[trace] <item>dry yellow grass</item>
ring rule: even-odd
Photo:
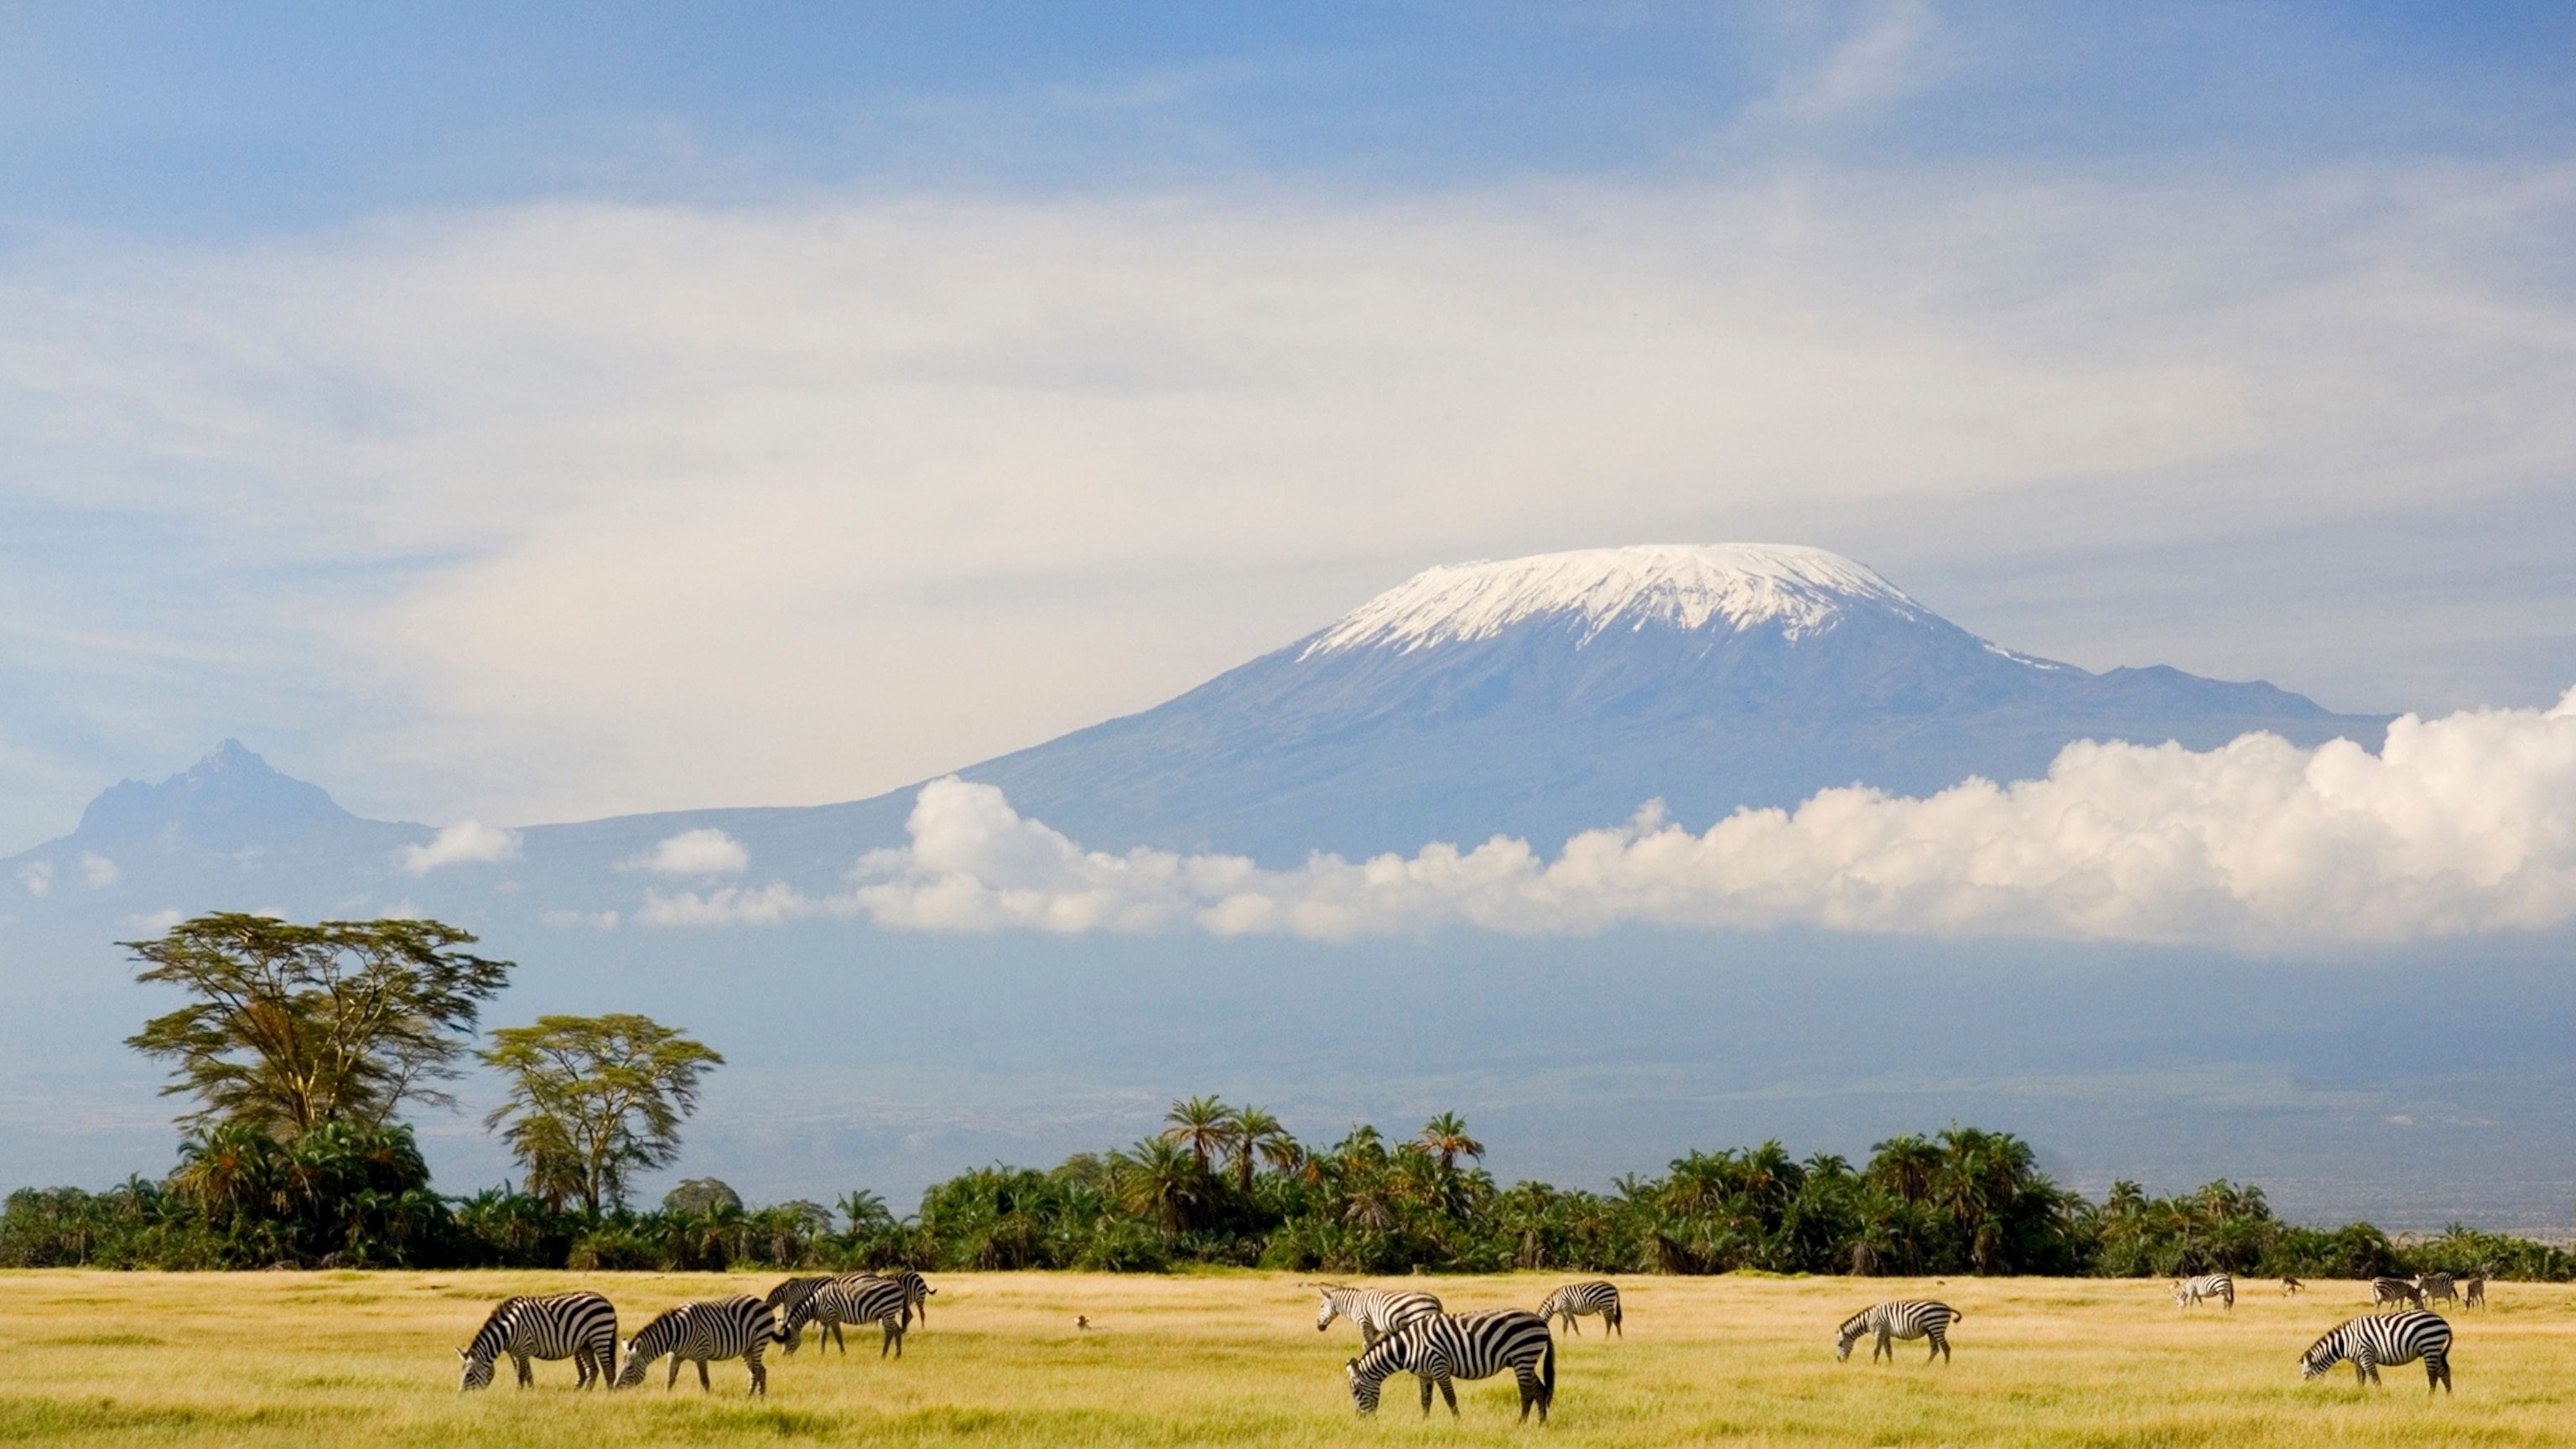
[[[717,1365],[712,1396],[685,1374],[680,1388],[575,1396],[570,1363],[540,1364],[534,1392],[514,1389],[506,1360],[491,1391],[459,1394],[454,1353],[500,1296],[587,1284],[610,1295],[628,1332],[673,1301],[766,1286],[765,1277],[505,1273],[179,1275],[30,1272],[0,1274],[0,1442],[210,1446],[717,1445],[809,1440],[904,1445],[1503,1443],[1540,1430],[1515,1428],[1508,1376],[1461,1388],[1464,1424],[1416,1416],[1409,1377],[1390,1382],[1386,1411],[1370,1422],[1352,1415],[1340,1365],[1357,1347],[1352,1329],[1313,1330],[1314,1295],[1288,1276],[1245,1274],[1150,1278],[1028,1274],[934,1276],[940,1291],[902,1362],[876,1358],[873,1334],[850,1355],[774,1360],[768,1399],[747,1400],[741,1365]],[[2428,1402],[2420,1369],[2390,1370],[2386,1389],[2362,1392],[2348,1373],[2303,1385],[2294,1360],[2319,1331],[2362,1309],[2356,1285],[2328,1283],[2285,1303],[2274,1285],[2249,1283],[2234,1312],[2174,1309],[2160,1282],[2057,1280],[1915,1282],[1730,1278],[1626,1280],[1629,1337],[1604,1343],[1597,1319],[1560,1343],[1556,1420],[1546,1442],[1591,1445],[2554,1445],[2576,1441],[2576,1289],[2501,1284],[2487,1312],[2455,1312],[2457,1395]],[[1853,1307],[1905,1294],[1942,1296],[1965,1311],[1947,1367],[1902,1344],[1895,1366],[1834,1362],[1831,1329]],[[1420,1280],[1457,1308],[1535,1304],[1555,1276]]]

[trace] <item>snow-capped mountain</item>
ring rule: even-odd
[[[1318,850],[1353,855],[1517,834],[1547,849],[1579,830],[1621,821],[1656,798],[1681,822],[1704,826],[1741,805],[1791,804],[1821,788],[1858,782],[1915,794],[1977,774],[2000,779],[2038,774],[2065,743],[2088,736],[2209,747],[2258,728],[2307,744],[2342,735],[2376,747],[2386,719],[2339,715],[2264,683],[2222,683],[2163,668],[2091,671],[2011,651],[1957,628],[1868,567],[1823,550],[1778,544],[1597,549],[1428,569],[1318,630],[1162,705],[959,771],[1003,788],[1017,808],[1097,847],[1217,848],[1289,865]],[[510,863],[448,868],[424,882],[394,870],[395,851],[428,838],[424,827],[362,821],[230,742],[184,775],[154,787],[130,781],[102,794],[74,834],[20,858],[68,879],[86,853],[182,874],[191,860],[215,873],[187,899],[251,890],[271,900],[437,899],[484,878],[522,882],[521,909],[612,907],[640,884],[631,864],[678,831],[719,828],[748,847],[762,877],[830,887],[863,849],[900,842],[913,788],[842,805],[682,812],[529,828]]]
[[[1742,805],[1790,804],[1822,788],[1859,782],[1907,793],[1935,790],[1974,774],[2004,779],[2039,774],[2066,743],[2089,736],[2207,748],[2259,728],[2308,744],[2343,735],[2377,747],[2386,719],[2337,715],[2269,684],[2215,682],[2163,667],[2092,672],[1999,647],[1949,623],[1868,567],[1823,550],[1778,544],[1597,549],[1434,568],[1386,592],[1327,627],[1165,704],[961,772],[1002,787],[1022,809],[1100,845],[1203,845],[1292,862],[1315,848],[1353,854],[1514,834],[1548,846],[1660,798],[1681,821],[1703,825]]]

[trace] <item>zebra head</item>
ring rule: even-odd
[[[1346,1370],[1356,1411],[1364,1416],[1375,1413],[1379,1406],[1383,1382],[1383,1377],[1372,1377],[1363,1372],[1359,1358],[1352,1358],[1346,1362]]]
[[[1328,1330],[1335,1318],[1342,1310],[1346,1290],[1333,1287],[1320,1288],[1321,1299],[1316,1325],[1319,1332]]]
[[[1836,1356],[1838,1362],[1847,1361],[1854,1345],[1867,1331],[1867,1311],[1853,1315],[1839,1326]]]
[[[2301,1356],[2302,1381],[2312,1381],[2324,1375],[2342,1356],[2337,1340],[2340,1333],[2340,1329],[2321,1338]]]
[[[469,1348],[459,1348],[457,1352],[462,1363],[460,1391],[478,1390],[488,1387],[493,1377],[494,1361],[491,1357],[478,1358]]]
[[[2178,1307],[2185,1307],[2189,1306],[2191,1296],[2186,1285],[2181,1280],[2173,1280],[2169,1286],[2175,1301]]]
[[[1543,1320],[1549,1320],[1559,1315],[1563,1309],[1563,1303],[1568,1291],[1561,1287],[1550,1292],[1536,1310],[1536,1315]],[[1571,1314],[1566,1314],[1567,1319],[1571,1320]]]
[[[638,1338],[626,1340],[620,1344],[620,1355],[623,1365],[622,1370],[612,1384],[611,1388],[625,1388],[638,1386],[642,1383],[650,1361],[636,1351],[636,1345],[642,1336],[639,1332]]]

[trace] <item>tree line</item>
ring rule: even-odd
[[[473,937],[431,921],[292,923],[217,914],[130,945],[146,982],[180,987],[188,1003],[149,1022],[128,1044],[172,1065],[171,1093],[194,1099],[177,1167],[106,1190],[22,1189],[0,1209],[0,1266],[227,1268],[297,1265],[618,1269],[1071,1269],[1161,1271],[1207,1265],[1355,1274],[1527,1270],[1682,1273],[2245,1275],[2352,1278],[2433,1269],[2535,1279],[2576,1278],[2576,1256],[2547,1245],[2460,1229],[2404,1246],[2365,1223],[2328,1231],[2282,1222],[2255,1186],[2226,1182],[2160,1199],[2123,1180],[2098,1204],[2053,1182],[2020,1138],[1965,1125],[1886,1139],[1859,1163],[1828,1153],[1795,1158],[1778,1143],[1676,1158],[1662,1175],[1619,1178],[1607,1192],[1495,1181],[1466,1122],[1447,1112],[1400,1138],[1360,1124],[1329,1146],[1299,1142],[1270,1111],[1199,1096],[1173,1104],[1162,1130],[1120,1150],[1078,1154],[1053,1168],[979,1167],[928,1188],[914,1214],[899,1216],[874,1192],[753,1207],[716,1179],[687,1179],[648,1209],[631,1202],[636,1175],[672,1165],[715,1051],[641,1015],[553,1016],[494,1031],[474,1056],[499,1074],[508,1093],[486,1120],[519,1162],[520,1181],[457,1198],[435,1192],[403,1105],[445,1106],[481,1013],[513,968],[468,953]]]

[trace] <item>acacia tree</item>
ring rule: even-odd
[[[479,1056],[511,1083],[508,1098],[486,1118],[487,1130],[508,1124],[503,1137],[527,1171],[527,1190],[558,1206],[576,1196],[593,1216],[607,1206],[623,1207],[631,1174],[677,1160],[680,1124],[695,1110],[702,1075],[725,1060],[717,1052],[639,1014],[611,1014],[598,1017],[546,1015],[530,1026],[499,1029]]]
[[[477,939],[464,931],[428,920],[327,921],[311,926],[240,913],[220,913],[182,922],[158,940],[122,943],[144,964],[138,982],[179,986],[194,998],[186,1007],[151,1020],[126,1045],[175,1064],[163,1095],[194,1094],[203,1105],[181,1120],[193,1129],[246,1122],[284,1141],[337,1122],[382,1127],[404,1101],[451,1106],[453,1099],[431,1084],[457,1076],[453,1063],[476,1026],[480,1005],[501,990],[513,965],[456,949]]]

